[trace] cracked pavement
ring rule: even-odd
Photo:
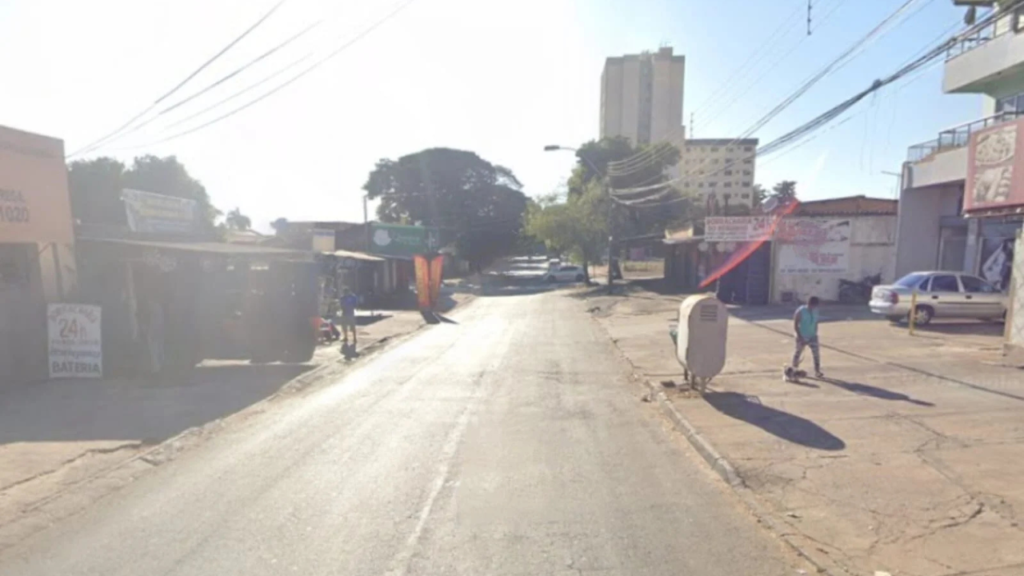
[[[925,576],[972,574],[996,576],[1024,574],[1024,385],[1024,371],[999,365],[997,329],[981,324],[958,326],[939,325],[912,338],[905,331],[859,312],[825,306],[821,331],[826,379],[807,379],[800,385],[781,382],[780,369],[792,354],[791,321],[782,309],[736,309],[730,321],[728,363],[704,399],[671,388],[666,392],[679,412],[733,465],[744,484],[784,533],[783,537],[835,574],[872,574],[876,571]],[[588,298],[586,304],[639,373],[656,382],[681,377],[667,333],[680,298],[643,292],[640,296]]]

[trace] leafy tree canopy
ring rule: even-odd
[[[518,246],[527,200],[520,183],[510,169],[488,162],[473,152],[444,148],[431,148],[393,160],[381,159],[370,174],[364,187],[370,199],[379,198],[378,216],[382,221],[439,227],[445,244],[453,244],[458,254],[478,269],[494,258],[514,251]]]
[[[245,231],[251,229],[251,219],[247,216],[241,213],[240,208],[237,207],[226,214],[224,223],[228,229],[234,230]]]
[[[782,206],[787,205],[797,199],[796,192],[796,182],[794,181],[785,180],[776,184],[773,188],[773,192],[771,196],[777,200],[779,205]]]
[[[198,207],[200,224],[207,230],[213,230],[214,220],[220,213],[211,203],[205,187],[188,173],[184,166],[173,155],[164,158],[149,155],[135,158],[130,169],[116,159],[105,157],[71,162],[69,166],[69,188],[73,213],[76,219],[89,224],[126,225],[125,209],[121,199],[121,191],[126,188],[196,200]]]

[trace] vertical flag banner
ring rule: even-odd
[[[421,310],[429,310],[431,306],[430,297],[430,266],[427,257],[423,255],[415,255],[414,259],[415,277],[418,305]]]
[[[429,297],[431,309],[436,307],[439,301],[441,282],[443,278],[443,271],[444,255],[436,255],[431,259],[429,269]]]

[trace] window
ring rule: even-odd
[[[731,147],[729,147],[725,149],[727,150],[725,151],[729,152],[733,152],[734,149]]]
[[[750,176],[752,174],[750,170],[743,170],[742,174],[746,176]]]
[[[714,159],[711,159],[711,163],[714,164],[718,164],[719,162],[720,161],[716,158],[712,158]]]
[[[731,199],[732,195],[728,193],[724,193],[723,196],[723,198],[727,201]]]
[[[710,150],[711,152],[715,152],[719,151],[719,148],[717,147],[711,147]]]
[[[997,291],[992,285],[980,278],[973,276],[964,275],[960,277],[965,292],[970,293],[995,293]]]
[[[690,183],[688,182],[684,182],[683,184],[683,188],[690,188]]]
[[[959,284],[955,275],[937,275],[932,278],[930,289],[931,292],[959,292]]]
[[[717,186],[717,182],[716,182],[713,181],[708,183],[708,187],[709,187],[713,188]]]
[[[729,176],[730,176],[733,174],[732,170],[726,170],[725,172],[724,170],[724,175]]]
[[[747,181],[743,181],[745,182],[742,182],[742,186],[746,187],[750,187],[751,186],[751,182]]]
[[[752,164],[752,159],[747,158],[743,160],[744,165],[745,164]]]
[[[749,199],[751,195],[749,194],[751,193],[743,193],[739,196],[743,199]]]
[[[753,147],[751,146],[745,146],[743,149],[744,152],[749,152],[753,151]]]
[[[697,187],[702,188],[704,187],[704,183],[702,182],[697,184]]]
[[[924,282],[928,277],[924,274],[910,274],[901,278],[894,283],[894,285],[906,288],[921,288]]]
[[[732,186],[732,182],[727,182],[724,182],[723,187],[727,188],[731,188]]]

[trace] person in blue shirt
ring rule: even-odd
[[[808,299],[807,304],[799,307],[794,314],[795,349],[791,366],[792,370],[797,370],[805,347],[810,347],[813,357],[815,376],[820,378],[824,375],[821,369],[818,335],[818,318],[820,301],[818,297],[813,296]]]
[[[340,300],[341,316],[341,321],[343,336],[343,346],[348,347],[348,337],[350,330],[352,335],[352,344],[356,345],[356,316],[355,312],[358,305],[358,298],[350,289],[346,287]]]

